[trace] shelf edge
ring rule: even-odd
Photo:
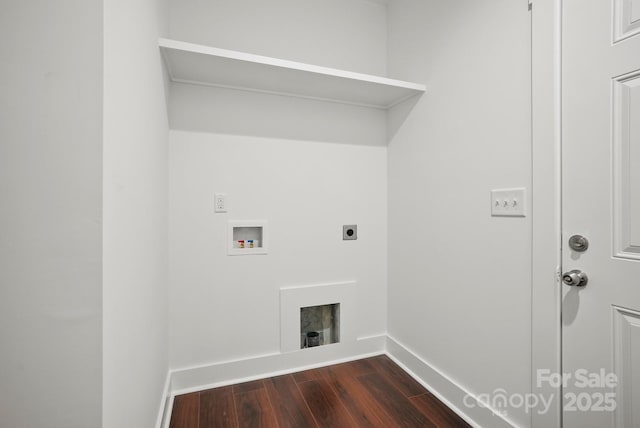
[[[329,76],[377,84],[411,90],[417,94],[426,92],[426,86],[421,84],[372,75],[325,67],[264,56],[212,47],[164,38],[159,38],[159,45],[162,50],[175,50],[242,61],[301,71]],[[169,64],[169,59],[165,57],[169,71],[172,71]]]

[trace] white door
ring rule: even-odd
[[[563,0],[562,101],[562,185],[563,271],[581,270],[589,277],[586,286],[562,285],[563,371],[565,375],[563,427],[640,427],[640,0]],[[571,235],[582,235],[589,241],[586,251],[575,251],[568,246]]]

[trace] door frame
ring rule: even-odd
[[[531,376],[532,394],[544,394],[546,398],[553,394],[554,399],[547,414],[539,414],[533,409],[531,416],[531,427],[562,427],[562,390],[547,383],[537,385],[538,369],[549,370],[553,373],[561,373],[562,338],[561,333],[561,254],[562,242],[561,227],[562,211],[561,207],[562,195],[561,181],[562,107],[561,87],[562,77],[562,0],[533,0],[532,11],[531,61],[532,167],[532,223],[531,354]]]

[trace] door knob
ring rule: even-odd
[[[587,275],[583,272],[579,270],[570,270],[572,271],[566,272],[562,275],[562,281],[567,285],[572,286],[576,286],[580,287],[584,286],[588,283],[588,279]]]

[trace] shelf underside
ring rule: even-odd
[[[340,70],[232,51],[165,39],[160,39],[160,45],[172,81],[272,93],[307,98],[325,100],[385,109],[425,91],[424,85]]]

